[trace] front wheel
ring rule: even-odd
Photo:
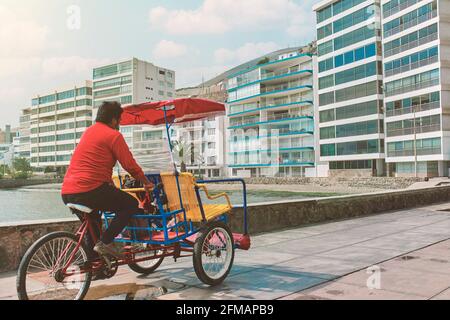
[[[194,269],[198,278],[205,284],[213,286],[221,284],[228,275],[232,267],[234,258],[234,246],[232,233],[227,225],[222,222],[217,221],[208,224],[200,231],[194,245],[193,260]]]
[[[73,234],[66,232],[55,232],[42,237],[29,248],[22,259],[18,270],[17,283],[17,291],[19,300],[82,300],[89,289],[92,275],[91,272],[84,272],[80,269],[87,265],[88,259],[87,249],[83,241],[77,250],[78,241],[77,237]],[[68,263],[73,254],[73,258],[72,262],[65,272],[62,270]]]

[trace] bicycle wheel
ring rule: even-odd
[[[16,284],[18,296],[20,300],[82,300],[89,289],[92,275],[91,272],[80,272],[80,266],[86,265],[88,261],[87,249],[84,241],[75,253],[73,261],[67,270],[70,276],[64,276],[62,270],[63,266],[67,263],[77,245],[78,241],[77,237],[73,234],[66,232],[55,232],[42,237],[29,248],[22,259],[19,266]]]
[[[228,275],[232,267],[234,258],[234,246],[232,233],[227,225],[222,222],[211,222],[204,229],[200,230],[194,245],[193,259],[194,269],[199,279],[204,283],[213,286],[217,285],[223,282]]]
[[[160,266],[164,259],[163,257],[156,259],[151,259],[143,261],[128,264],[131,270],[135,272],[140,274],[147,275],[153,273]],[[149,257],[153,256],[157,254],[161,254],[164,252],[161,250],[149,250],[151,251],[146,251],[135,254],[135,258],[138,259]],[[140,243],[140,249],[144,249],[145,245]]]

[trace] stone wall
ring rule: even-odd
[[[283,185],[296,184],[307,185],[328,186],[332,187],[338,185],[345,187],[356,188],[360,187],[390,190],[404,189],[416,182],[424,181],[424,178],[406,177],[397,178],[391,177],[362,177],[354,178],[338,177],[316,178],[292,177],[275,178],[271,177],[260,177],[258,178],[246,178],[245,181],[249,184],[279,184]]]
[[[446,201],[450,201],[450,186],[444,186],[435,188],[382,192],[369,194],[322,198],[311,200],[294,200],[282,202],[274,202],[249,206],[249,213],[248,222],[250,234],[254,234],[324,222],[381,213],[389,211],[423,206]],[[24,223],[16,225],[0,225],[0,272],[9,271],[17,268],[21,258],[29,246],[39,238],[50,232],[64,230],[73,232],[80,223],[74,219],[67,219],[63,221],[45,221],[34,223]],[[243,232],[243,209],[236,208],[230,218],[230,223],[234,232]]]
[[[0,179],[0,189],[9,189],[20,188],[20,187],[36,185],[54,183],[61,183],[63,179],[25,179],[27,180],[21,179]]]

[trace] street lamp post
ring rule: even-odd
[[[414,139],[414,153],[415,171],[415,176],[417,179],[418,175],[417,160],[417,140],[416,135],[417,137],[416,126],[416,108],[417,107],[413,106],[413,121]]]

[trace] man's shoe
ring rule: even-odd
[[[112,244],[108,245],[104,244],[102,241],[98,241],[94,247],[93,250],[102,256],[111,256],[117,259],[123,259],[124,257],[114,248]]]

